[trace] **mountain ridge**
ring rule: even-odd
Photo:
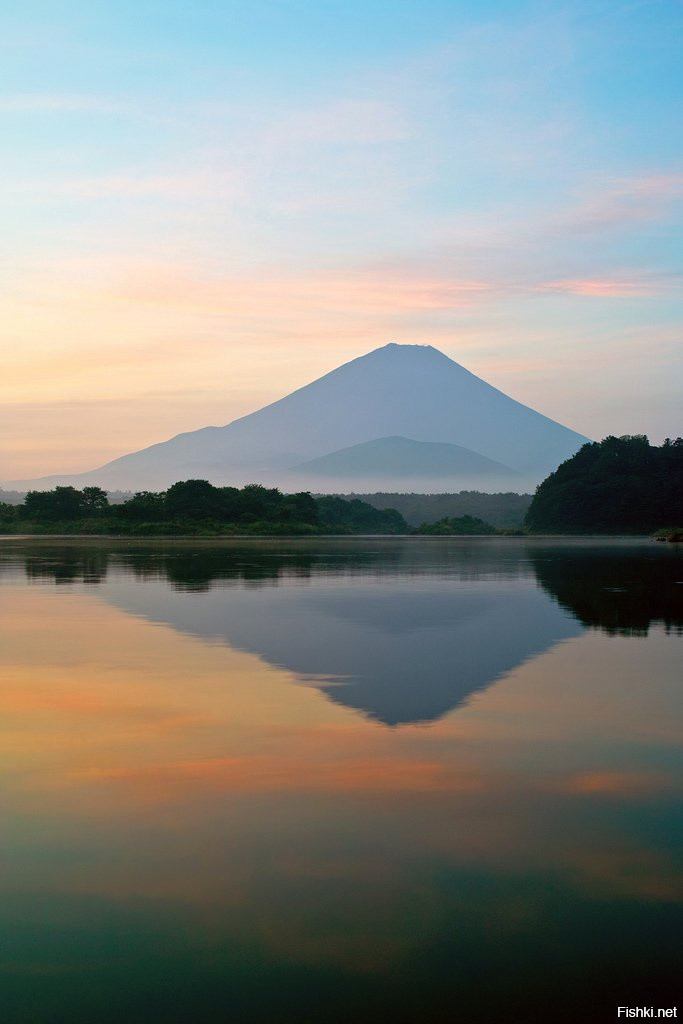
[[[430,345],[400,345],[392,342],[339,366],[272,403],[221,426],[209,426],[186,432],[120,457],[86,473],[53,475],[32,481],[7,481],[4,485],[50,487],[57,483],[96,484],[113,489],[164,488],[179,479],[202,477],[217,484],[258,482],[287,487],[292,480],[291,468],[349,447],[385,437],[403,437],[415,442],[454,445],[520,473],[520,487],[534,486],[589,439],[505,395]],[[472,482],[463,474],[450,482],[457,489],[469,487]],[[296,486],[308,489],[305,481],[298,472]]]

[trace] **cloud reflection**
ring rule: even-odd
[[[681,904],[680,835],[673,812],[681,796],[677,638],[651,626],[647,639],[575,625],[570,638],[513,667],[456,709],[429,723],[391,729],[328,696],[316,675],[304,686],[295,666],[269,664],[262,654],[269,636],[286,637],[296,620],[311,624],[304,648],[277,649],[320,658],[321,668],[338,669],[343,646],[326,643],[335,632],[348,642],[361,627],[405,660],[409,644],[438,655],[449,632],[464,652],[465,626],[475,634],[479,618],[490,614],[493,583],[505,599],[513,627],[521,622],[519,608],[539,612],[544,601],[560,623],[570,618],[537,583],[525,545],[489,546],[444,565],[444,547],[425,544],[421,570],[417,547],[391,541],[382,559],[379,542],[358,542],[354,558],[330,545],[262,545],[231,545],[214,559],[198,545],[93,544],[62,558],[48,542],[1,548],[2,749],[3,875],[1,881],[4,978],[93,977],[101,987],[111,963],[135,986],[135,964],[157,963],[186,977],[189,962],[215,972],[227,992],[244,986],[240,965],[269,984],[282,968],[304,971],[308,985],[325,975],[335,989],[347,982],[395,988],[421,970],[420,993],[455,977],[462,988],[475,961],[502,985],[507,971],[536,969],[548,946],[600,934],[578,965],[599,964],[604,973],[618,921],[643,965],[646,951],[639,936]],[[554,546],[543,549],[547,559],[574,559]],[[252,647],[238,651],[228,636],[247,638]],[[191,588],[193,554],[203,585]],[[281,596],[295,609],[289,620]],[[53,950],[45,936],[61,937]]]

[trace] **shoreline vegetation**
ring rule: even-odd
[[[149,537],[309,536],[369,534],[386,535],[435,534],[440,535],[489,535],[499,532],[494,526],[474,516],[447,517],[412,529],[401,514],[393,508],[377,508],[356,498],[348,500],[330,495],[314,497],[309,493],[284,494],[277,489],[254,484],[243,487],[216,487],[202,479],[175,482],[166,492],[139,492],[119,504],[110,504],[107,492],[98,487],[85,487],[82,491],[68,485],[48,491],[29,491],[22,504],[0,503],[0,534],[47,535],[51,534]]]
[[[625,436],[586,444],[539,485],[533,498],[527,495],[462,492],[453,495],[369,494],[365,496],[313,495],[309,492],[289,494],[257,484],[217,487],[201,479],[178,481],[162,492],[140,491],[121,501],[111,501],[107,492],[98,486],[60,486],[48,491],[29,490],[21,503],[0,501],[0,534],[147,537],[334,536],[365,535],[407,536],[652,535],[663,541],[681,541],[683,533],[683,489],[683,439],[666,440],[660,448],[651,445],[644,435]],[[496,525],[472,513],[491,508]],[[382,505],[395,497],[402,510]],[[427,517],[416,523],[420,512]]]
[[[680,526],[683,522],[683,438],[666,439],[661,446],[651,445],[646,435],[626,435],[619,437],[610,436],[599,442],[586,443],[572,458],[565,461],[538,486],[524,521],[525,528],[531,533],[582,535],[589,533],[598,534],[673,535],[682,533]]]
[[[180,480],[163,492],[139,492],[123,503],[111,504],[108,495],[101,487],[56,486],[51,490],[31,490],[20,505],[0,504],[0,531],[4,534],[139,537],[300,537],[370,535],[393,536],[422,535],[453,536],[492,535],[502,531],[474,515],[446,516],[434,522],[412,527],[395,508],[378,508],[356,498],[348,500],[330,495],[315,498],[307,492],[286,496],[277,488],[253,483],[243,487],[217,487],[205,480]]]

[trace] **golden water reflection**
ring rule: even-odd
[[[8,906],[17,899],[54,928],[65,904],[82,899],[176,915],[189,948],[224,964],[226,936],[257,959],[385,977],[406,969],[432,936],[444,934],[458,922],[497,945],[547,926],[548,905],[524,880],[534,877],[569,900],[675,906],[683,899],[680,828],[671,825],[682,794],[680,639],[652,626],[646,641],[585,630],[518,666],[439,720],[390,728],[343,705],[291,672],[218,641],[190,635],[112,605],[98,589],[27,586],[19,579],[0,588],[2,832],[0,893]],[[4,956],[3,971],[35,973],[53,967],[32,947]]]

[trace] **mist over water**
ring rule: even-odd
[[[606,1020],[618,1005],[675,1005],[683,886],[681,687],[683,561],[676,546],[639,541],[410,538],[155,542],[15,538],[0,541],[4,742],[0,898],[0,987],[12,1021],[413,1021]]]

